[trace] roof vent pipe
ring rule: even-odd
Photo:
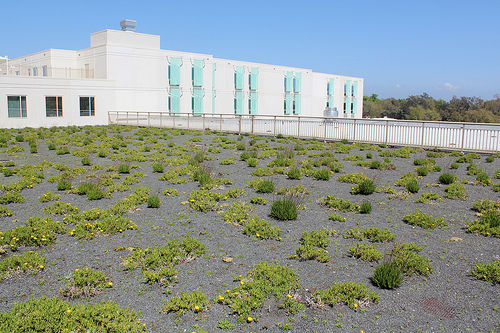
[[[122,29],[122,31],[129,31],[134,32],[137,24],[135,20],[125,19],[120,22],[120,25]]]

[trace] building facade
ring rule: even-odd
[[[163,111],[173,115],[181,113],[243,114],[292,116],[297,115],[322,117],[326,106],[336,108],[340,117],[362,118],[363,78],[317,73],[309,69],[297,68],[215,58],[211,55],[165,50],[160,49],[160,36],[134,32],[126,28],[125,31],[106,30],[91,34],[90,48],[75,51],[52,49],[14,59],[6,59],[0,63],[0,98],[4,98],[4,102],[0,102],[0,122],[4,128],[40,127],[108,124],[108,111]]]

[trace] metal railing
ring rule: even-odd
[[[500,124],[487,124],[426,121],[416,121],[385,119],[368,119],[332,118],[301,116],[244,115],[224,114],[203,114],[158,112],[152,111],[108,111],[108,118],[109,124],[130,125],[148,127],[160,127],[184,129],[211,130],[273,136],[280,135],[306,139],[315,139],[327,141],[335,141],[346,139],[351,142],[357,142],[379,144],[385,144],[391,146],[407,146],[450,150],[484,152],[492,153],[499,151],[500,143]]]
[[[63,67],[41,66],[35,66],[8,64],[8,69],[5,62],[0,63],[0,75],[21,76],[41,77],[64,78],[85,78],[94,79],[94,69],[81,68]]]

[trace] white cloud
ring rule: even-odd
[[[401,88],[402,86],[400,84],[396,84],[396,88]]]
[[[441,87],[434,87],[439,90],[455,91],[460,89],[460,86],[455,86],[450,83],[446,83]]]

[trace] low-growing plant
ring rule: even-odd
[[[358,184],[365,180],[369,180],[369,177],[365,175],[357,173],[352,173],[348,174],[342,175],[338,177],[337,176],[337,180],[341,182],[351,183],[355,183]]]
[[[39,271],[43,270],[46,265],[46,258],[36,252],[32,251],[28,251],[20,255],[14,255],[10,257],[0,261],[0,282],[5,279],[27,273],[35,275]],[[0,326],[2,325],[0,322]]]
[[[333,221],[344,222],[346,221],[346,218],[338,214],[333,214],[333,213],[329,215],[329,219]]]
[[[361,207],[357,204],[344,199],[338,198],[332,195],[328,195],[320,201],[320,204],[326,206],[331,209],[333,210],[345,212],[359,212]]]
[[[156,163],[152,165],[152,168],[153,172],[159,173],[163,173],[164,171],[164,166],[160,163]]]
[[[403,221],[411,225],[419,226],[426,229],[442,228],[448,226],[448,223],[443,220],[445,219],[423,213],[418,210],[414,213],[407,214],[403,217]]]
[[[376,186],[373,181],[369,179],[366,179],[359,183],[357,190],[351,190],[351,194],[353,192],[355,192],[355,194],[369,195],[375,192]]]
[[[479,220],[476,220],[465,223],[468,227],[466,232],[473,233],[477,233],[481,234],[485,236],[489,236],[491,235],[500,238],[500,212],[496,209],[486,209],[488,210],[482,211],[482,215]]]
[[[177,196],[179,195],[179,191],[176,189],[174,189],[168,188],[164,190],[163,194],[167,196]]]
[[[248,166],[251,167],[256,167],[258,164],[258,160],[255,158],[248,158],[247,161]]]
[[[384,262],[376,267],[371,278],[373,283],[380,288],[385,289],[393,289],[399,286],[403,281],[402,275],[398,266],[394,262],[388,261]]]
[[[99,304],[79,305],[74,305],[68,302],[63,301],[56,296],[49,298],[42,296],[40,299],[32,298],[22,303],[17,303],[8,313],[0,313],[0,331],[5,332],[14,332],[19,330],[19,327],[28,332],[44,331],[59,332],[111,332],[115,331],[126,332],[146,332],[146,325],[141,323],[138,319],[139,313],[131,311],[127,308],[122,308],[114,303],[109,301],[107,302],[103,301]],[[43,315],[43,320],[39,320],[42,313]]]
[[[88,157],[84,157],[81,161],[82,165],[88,166],[91,165],[91,162],[89,158]]]
[[[396,182],[396,185],[401,186],[405,186],[405,188],[407,184],[411,182],[418,182],[417,175],[413,173],[409,172],[405,174]]]
[[[48,206],[44,208],[44,212],[51,214],[59,214],[59,215],[76,213],[80,212],[78,208],[73,206],[69,203],[65,203],[58,201],[56,201],[52,206]]]
[[[478,183],[484,185],[482,186],[487,186],[491,184],[492,182],[492,181],[489,177],[485,172],[482,172],[477,175],[476,180]]]
[[[187,311],[193,311],[196,313],[201,312],[207,310],[209,302],[206,296],[203,292],[199,291],[195,291],[187,293],[181,291],[180,296],[170,298],[166,303],[165,301],[159,313],[168,312],[176,312],[177,316],[181,316]]]
[[[445,198],[466,200],[469,196],[466,192],[465,186],[461,184],[451,184],[447,186],[446,186],[444,190],[445,194],[444,195]]]
[[[405,275],[410,276],[416,273],[420,275],[427,275],[433,272],[433,269],[428,258],[423,257],[418,254],[418,252],[423,251],[421,247],[412,242],[413,243],[395,243],[391,251],[388,252],[389,258],[390,256],[392,262],[396,265],[401,273]]]
[[[497,258],[493,261],[482,265],[476,264],[475,268],[470,272],[470,275],[482,280],[496,284],[500,284],[500,259]]]
[[[251,212],[254,208],[246,202],[241,201],[237,201],[232,203],[228,210],[219,215],[227,222],[225,223],[230,223],[238,225],[244,225],[246,221],[250,216],[249,212]]]
[[[459,168],[459,164],[457,163],[452,163],[450,166],[451,169],[458,169]]]
[[[16,250],[20,245],[33,246],[41,246],[53,244],[56,240],[58,234],[66,233],[66,228],[64,228],[60,222],[56,221],[49,217],[42,218],[38,216],[34,216],[29,218],[23,225],[7,231],[5,232],[0,232],[0,246],[4,245],[8,245],[12,250]]]
[[[329,230],[323,229],[318,231],[314,230],[307,232],[303,232],[302,237],[300,241],[300,245],[295,252],[296,253],[289,258],[295,259],[304,260],[315,260],[321,262],[328,262],[332,257],[328,255],[328,251],[326,249],[330,241],[329,237],[331,233]]]
[[[264,198],[259,196],[255,196],[251,198],[250,201],[253,204],[265,205],[267,204],[267,200]]]
[[[383,254],[372,244],[361,243],[357,242],[354,246],[349,248],[348,253],[357,258],[362,260],[369,261],[377,261],[383,258]]]
[[[422,166],[417,168],[416,169],[417,175],[420,176],[427,176],[429,172],[428,168],[426,167],[428,166]]]
[[[424,192],[419,196],[421,197],[417,198],[415,202],[420,203],[424,203],[439,202],[442,200],[440,196],[435,192]]]
[[[370,291],[367,288],[363,283],[349,282],[336,283],[325,290],[320,289],[316,290],[314,294],[315,302],[332,306],[332,307],[338,304],[346,304],[350,309],[356,310],[364,306],[368,306],[372,303],[378,303],[380,300],[380,296],[376,292]]]
[[[235,157],[231,157],[226,159],[225,159],[219,162],[220,165],[232,165],[230,164],[236,165],[236,159]]]
[[[117,169],[118,173],[126,174],[130,173],[130,166],[126,164],[123,164],[119,165]]]
[[[234,324],[230,322],[226,319],[223,319],[218,322],[217,328],[219,328],[223,330],[233,330],[235,328],[235,324]]]
[[[379,242],[394,241],[396,236],[388,230],[382,230],[376,227],[372,227],[368,228],[362,230],[356,227],[346,230],[344,238],[350,238],[362,240],[368,240],[372,242]]]
[[[64,191],[72,189],[71,188],[71,184],[70,182],[65,180],[60,180],[57,185],[57,189],[60,191]]]
[[[268,239],[272,239],[281,240],[280,235],[281,237],[281,228],[273,226],[270,222],[260,218],[254,215],[253,215],[245,221],[243,229],[243,233],[250,236],[256,236],[257,238]]]
[[[283,220],[287,221],[296,219],[298,216],[298,212],[296,204],[292,200],[281,198],[273,202],[270,212],[270,216],[274,218],[279,220]]]
[[[94,296],[99,293],[103,290],[107,288],[111,288],[113,284],[109,281],[107,276],[101,271],[86,267],[84,268],[76,268],[72,273],[69,281],[66,286],[62,291],[63,296],[71,298],[77,298],[81,296],[88,297]]]

